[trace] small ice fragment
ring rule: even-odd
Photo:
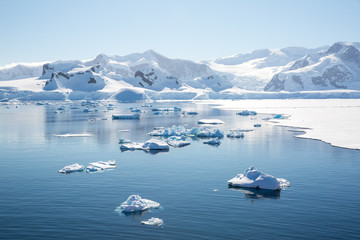
[[[185,141],[185,136],[173,136],[168,139],[165,141],[169,144],[168,145],[175,147],[183,147],[191,144],[190,143],[189,141]]]
[[[160,206],[161,205],[157,202],[150,200],[142,198],[138,195],[130,195],[127,200],[120,205],[116,210],[117,211],[118,211],[126,213],[130,213],[139,212],[147,210],[151,208],[159,208]]]
[[[140,109],[136,107],[130,107],[130,111],[133,112],[141,112],[141,109]]]
[[[82,165],[80,165],[77,163],[74,164],[66,166],[63,168],[57,171],[60,173],[65,173],[80,172],[84,170],[84,166]]]
[[[227,137],[230,138],[244,138],[244,133],[242,132],[231,131],[231,132],[227,134]]]
[[[214,139],[210,139],[208,140],[203,142],[204,144],[215,145],[220,145],[220,143],[221,143],[219,138],[212,138]]]
[[[217,119],[200,119],[202,120],[198,120],[198,124],[215,124],[213,125],[218,124],[223,124],[225,123],[221,120]]]
[[[120,145],[120,149],[124,151],[127,150],[143,150],[143,143],[131,142],[129,143],[125,143]]]
[[[184,112],[188,115],[197,115],[198,113],[199,112],[190,111],[188,112]]]
[[[256,188],[272,190],[281,190],[281,188],[290,186],[290,182],[285,179],[281,178],[276,178],[270,175],[257,170],[255,167],[251,167],[246,170],[244,174],[239,174],[233,178],[228,181],[228,185],[231,187],[255,188]]]
[[[218,129],[201,128],[195,129],[197,128],[192,128],[190,132],[194,132],[196,137],[201,138],[215,138],[215,137],[219,138],[223,138],[224,136],[223,132]]]
[[[113,120],[118,119],[140,119],[140,114],[115,114],[111,116],[113,117],[112,118]]]
[[[119,144],[130,143],[131,143],[131,141],[127,139],[119,139]]]
[[[254,111],[244,110],[235,114],[238,114],[236,115],[247,116],[252,115],[253,116],[258,114]]]
[[[155,108],[151,110],[153,111],[181,111],[181,109],[177,107],[172,107],[174,108]]]
[[[142,224],[145,225],[161,226],[163,225],[163,220],[158,218],[153,217],[145,221],[141,221]]]
[[[116,161],[114,160],[110,160],[106,162],[102,161],[94,162],[90,163],[90,165],[86,167],[87,172],[99,171],[100,170],[112,169],[116,168]]]
[[[254,127],[261,127],[261,124],[254,124]]]
[[[149,140],[143,144],[142,148],[145,150],[169,150],[169,145],[164,141],[156,139],[151,139]]]
[[[93,135],[91,134],[86,133],[80,134],[73,134],[67,133],[69,134],[54,134],[54,136],[63,138],[70,137],[90,137]]]

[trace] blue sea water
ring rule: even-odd
[[[180,112],[155,115],[147,107],[140,120],[111,120],[111,114],[125,112],[131,107],[140,107],[141,104],[118,104],[114,110],[104,111],[105,107],[98,107],[99,112],[83,113],[84,106],[55,114],[56,109],[65,103],[39,106],[34,105],[0,106],[0,239],[7,239],[360,239],[360,151],[337,148],[319,141],[295,138],[296,133],[287,128],[273,126],[262,120],[270,115],[238,116],[232,111],[224,111],[210,106],[187,103],[157,103],[152,107],[168,107],[179,106],[183,109],[200,112],[194,116],[182,116]],[[147,134],[155,127],[187,124],[188,128],[198,126],[196,121],[203,118],[219,118],[226,124],[217,126],[226,133],[232,128],[248,128],[259,122],[263,126],[245,134],[244,139],[223,139],[220,146],[216,147],[203,144],[201,139],[191,139],[191,145],[183,148],[171,148],[169,152],[152,154],[141,151],[120,152],[118,138],[124,138],[136,141],[144,141],[150,138]],[[227,181],[250,166],[254,166],[267,173],[288,179],[292,186],[278,193],[227,188]],[[137,194],[160,203],[162,207],[136,215],[125,215],[114,211],[130,194]],[[117,160],[117,169],[92,174],[86,173],[61,174],[56,171],[67,165],[77,163],[86,165],[91,161]],[[141,225],[140,221],[155,217],[165,220],[163,227]],[[53,134],[92,133],[91,137],[58,138]]]

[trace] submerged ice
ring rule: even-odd
[[[145,221],[141,221],[142,224],[145,225],[161,226],[163,225],[163,220],[159,218],[157,218],[153,217]]]

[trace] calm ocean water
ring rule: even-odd
[[[272,126],[261,120],[268,115],[249,117],[236,116],[234,111],[223,111],[206,105],[163,103],[152,106],[179,106],[185,110],[199,111],[198,116],[181,117],[178,112],[155,116],[148,107],[140,120],[111,120],[111,114],[128,111],[129,107],[141,106],[141,104],[117,104],[117,108],[106,113],[101,106],[98,112],[83,113],[83,107],[58,113],[54,112],[61,104],[45,106],[23,105],[6,108],[0,105],[0,239],[7,239],[304,239],[360,239],[360,151],[336,148],[319,141],[295,138],[294,133],[287,128]],[[246,134],[244,139],[223,139],[220,146],[216,147],[203,144],[201,140],[191,139],[191,145],[183,148],[172,148],[166,153],[149,154],[142,151],[124,152],[119,151],[118,138],[125,138],[135,141],[144,141],[150,138],[146,133],[159,126],[168,127],[187,123],[188,128],[197,126],[197,120],[202,118],[218,118],[226,122],[219,127],[226,133],[233,128],[249,128],[255,123],[261,123],[262,127]],[[227,180],[244,171],[250,165],[275,176],[289,179],[291,187],[276,193],[228,189]],[[114,211],[132,193],[161,203],[162,207],[139,215],[125,216]],[[90,162],[111,159],[117,160],[117,169],[92,174],[78,173],[63,175],[56,171],[66,165],[77,163],[86,165]],[[164,220],[164,227],[141,225],[140,221],[149,219],[155,216]],[[57,138],[52,134],[91,133],[92,137]]]

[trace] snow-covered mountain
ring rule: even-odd
[[[115,98],[123,100],[130,97],[138,100],[146,98],[169,99],[191,99],[253,97],[271,97],[268,93],[262,92],[297,91],[304,91],[344,89],[360,90],[360,43],[347,43],[339,42],[329,47],[323,47],[312,49],[297,47],[270,50],[266,49],[256,50],[246,54],[239,54],[210,61],[195,62],[188,60],[170,59],[151,50],[141,53],[135,53],[122,56],[100,54],[91,60],[56,61],[43,63],[21,64],[12,64],[0,68],[0,98],[42,99],[82,99],[86,98],[99,99]],[[327,92],[326,97],[330,96],[333,92]],[[351,91],[351,96],[358,94]],[[306,97],[314,95],[306,93]],[[283,96],[275,93],[274,96]]]
[[[297,91],[320,90],[345,89],[360,89],[360,43],[351,43],[339,42],[334,44],[329,48],[313,53],[307,54],[294,62],[291,62],[285,66],[282,70],[273,76],[271,81],[264,88],[265,91]]]

